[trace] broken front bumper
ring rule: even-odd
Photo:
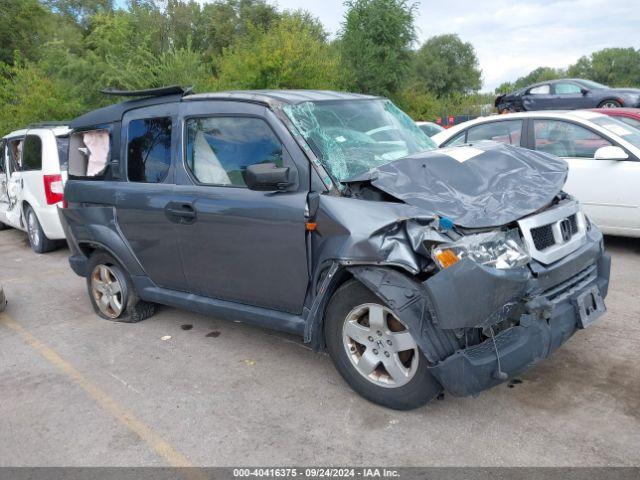
[[[389,304],[396,315],[409,327],[430,364],[430,371],[446,390],[457,396],[474,395],[524,371],[550,355],[580,327],[585,315],[578,312],[591,291],[600,302],[598,314],[604,307],[600,300],[607,295],[610,270],[610,256],[604,252],[601,233],[594,228],[588,233],[586,245],[548,267],[534,262],[530,268],[499,270],[478,265],[470,261],[462,261],[440,272],[421,284],[408,279],[398,272],[368,267],[351,268],[353,274]],[[501,331],[481,343],[464,348],[459,346],[465,330],[485,327],[486,333],[505,320],[515,320],[515,325]]]

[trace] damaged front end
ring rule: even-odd
[[[340,269],[346,270],[384,301],[410,331],[428,363],[431,373],[448,392],[460,396],[475,395],[520,373],[550,355],[578,329],[586,327],[605,311],[603,300],[608,290],[610,258],[604,251],[601,233],[583,214],[578,203],[560,190],[566,178],[566,166],[561,160],[493,144],[474,147],[474,151],[454,150],[451,162],[446,151],[432,152],[422,159],[408,157],[384,166],[349,183],[345,197],[321,196],[317,213],[318,231],[313,240],[313,251],[320,264],[334,263],[318,286],[319,298]],[[314,303],[307,331],[307,341],[318,335],[319,323],[312,321],[323,307],[320,301]]]
[[[446,390],[457,396],[475,395],[518,374],[547,357],[580,328],[584,328],[604,312],[603,300],[608,290],[610,258],[603,250],[602,235],[594,226],[585,226],[584,231],[576,231],[575,236],[581,238],[581,246],[551,265],[546,265],[533,258],[529,264],[503,268],[479,263],[470,257],[463,258],[445,267],[423,281],[392,269],[374,266],[353,266],[348,269],[355,277],[380,297],[409,328],[429,363],[430,371]]]

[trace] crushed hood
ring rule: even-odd
[[[469,228],[480,228],[504,225],[519,219],[548,205],[561,190],[566,180],[568,169],[566,162],[552,155],[492,142],[480,142],[476,144],[436,150],[413,155],[392,162],[371,170],[368,175],[372,185],[390,195],[431,214],[450,218],[458,226]]]

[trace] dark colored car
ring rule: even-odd
[[[611,88],[592,81],[580,79],[563,79],[537,83],[511,93],[497,96],[494,104],[500,113],[524,111],[551,110],[563,110],[601,108],[640,107],[640,89],[626,88]]]
[[[614,109],[606,108],[602,108],[600,109],[593,109],[591,110],[600,113],[613,117],[622,122],[626,124],[635,128],[640,129],[640,108],[618,108]]]
[[[599,230],[584,216],[577,202],[561,191],[567,175],[566,163],[548,154],[490,143],[439,151],[410,118],[385,98],[322,91],[267,91],[191,94],[176,87],[135,93],[146,97],[93,111],[73,121],[65,197],[68,207],[60,210],[71,251],[70,264],[76,273],[86,278],[90,299],[97,314],[107,319],[134,323],[152,315],[156,303],[174,306],[298,334],[317,351],[327,349],[338,371],[357,392],[372,401],[398,410],[418,407],[446,390],[459,396],[474,395],[517,374],[551,354],[579,328],[584,328],[604,312],[610,265]]]

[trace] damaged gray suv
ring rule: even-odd
[[[71,123],[69,178],[65,188],[66,207],[60,210],[71,251],[70,264],[76,273],[86,278],[89,296],[97,314],[107,319],[134,323],[152,315],[156,304],[169,305],[298,334],[317,351],[327,350],[340,374],[361,396],[387,407],[411,410],[446,392],[459,396],[475,395],[526,370],[555,351],[578,330],[588,326],[605,311],[610,265],[599,230],[585,217],[577,201],[562,191],[568,173],[565,162],[548,154],[487,142],[436,151],[431,140],[389,100],[371,96],[319,91],[253,91],[199,94],[174,87],[155,90],[111,93],[138,97],[81,116]]]

